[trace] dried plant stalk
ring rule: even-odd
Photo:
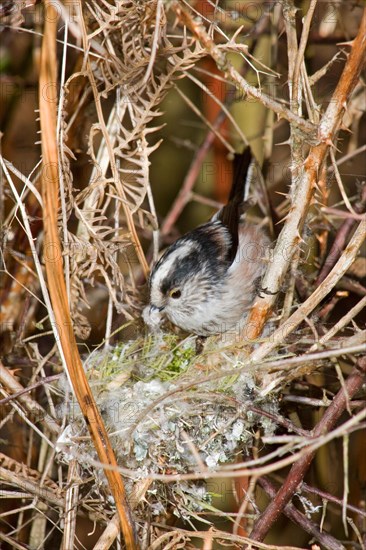
[[[46,254],[45,259],[48,285],[55,318],[57,325],[60,329],[58,333],[60,350],[65,360],[65,364],[73,390],[77,398],[84,416],[85,421],[92,437],[101,462],[113,466],[117,466],[116,459],[100,414],[89,386],[81,361],[72,327],[72,323],[67,298],[61,255],[57,255],[57,261],[49,261]],[[40,80],[40,119],[42,135],[43,172],[42,177],[42,193],[44,205],[44,225],[45,231],[44,246],[47,251],[56,246],[56,250],[61,250],[57,221],[58,191],[58,158],[56,140],[56,106],[45,100],[43,92],[49,85],[57,81],[56,68],[56,34],[57,12],[51,2],[45,1],[50,15],[46,20],[42,50]],[[131,549],[135,548],[135,538],[123,482],[119,473],[114,470],[106,470],[106,475],[118,511],[122,529],[127,547]]]

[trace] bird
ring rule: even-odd
[[[248,314],[266,266],[266,258],[270,242],[266,233],[259,225],[245,221],[243,214],[248,206],[247,198],[249,185],[253,177],[255,162],[251,150],[248,146],[242,153],[235,153],[233,164],[233,177],[231,189],[227,203],[207,222],[197,227],[178,239],[166,249],[151,271],[149,279],[149,304],[144,308],[143,316],[145,323],[153,329],[159,327],[164,318],[185,331],[202,337],[239,330]]]

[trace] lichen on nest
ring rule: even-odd
[[[214,366],[210,368],[214,354],[210,351],[196,354],[196,337],[180,338],[176,335],[160,333],[119,344],[112,348],[92,353],[85,361],[85,369],[98,406],[102,415],[120,465],[130,470],[133,481],[127,483],[128,490],[133,494],[135,484],[155,474],[184,474],[204,470],[207,478],[220,464],[233,462],[239,455],[246,455],[253,442],[254,434],[259,427],[266,436],[275,432],[275,418],[278,413],[278,402],[275,395],[261,396],[251,373],[240,370],[240,357],[227,351],[215,353]],[[204,482],[182,481],[166,484],[156,480],[148,487],[149,499],[143,506],[150,506],[151,513],[156,514],[166,510],[167,502],[173,502],[177,512],[184,517],[201,509],[210,501],[210,493]],[[72,457],[85,466],[92,456],[96,461],[96,455],[77,405],[73,401],[68,418],[69,424],[57,444],[61,459],[68,461]],[[211,378],[212,370],[216,373],[222,372],[222,377]],[[266,416],[258,414],[258,409],[271,414]],[[233,368],[238,367],[238,374],[232,375]],[[105,476],[100,468],[100,477]]]

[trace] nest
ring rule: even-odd
[[[172,483],[166,486],[157,479],[153,481],[154,474],[184,474],[197,471],[209,478],[219,465],[232,462],[247,456],[258,430],[265,436],[273,435],[276,429],[276,420],[279,409],[278,399],[275,392],[262,396],[255,375],[244,371],[240,359],[233,355],[228,362],[227,349],[224,357],[216,347],[202,356],[196,354],[194,336],[182,340],[170,334],[163,334],[122,344],[110,350],[93,353],[86,361],[88,380],[105,423],[114,449],[125,474],[130,478],[129,495],[132,501],[142,479],[152,478],[144,499],[135,510],[142,517],[160,515],[171,507],[176,515],[187,519],[195,516],[195,512],[209,509],[206,505],[211,503],[210,489],[205,483],[190,481]],[[95,464],[98,459],[78,405],[68,389],[59,412],[62,418],[67,418],[67,424],[57,443],[59,459],[67,463],[76,459],[80,465]],[[206,367],[213,355],[216,363],[214,380],[202,376],[202,369]],[[97,481],[99,487],[107,481],[101,469]],[[202,378],[202,383],[197,384],[198,377]],[[227,375],[228,365],[232,367]]]

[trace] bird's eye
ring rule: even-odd
[[[176,289],[171,290],[169,294],[171,298],[176,299],[180,298],[181,296],[181,292],[178,288],[174,288]]]

